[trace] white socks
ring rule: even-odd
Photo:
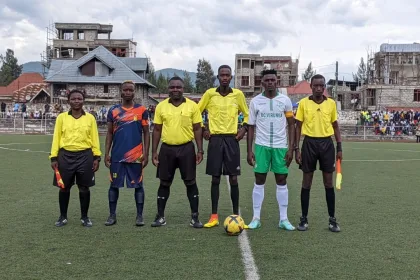
[[[252,193],[253,203],[254,219],[260,219],[260,218],[262,203],[264,199],[264,185],[258,185],[254,183],[253,194]]]
[[[276,195],[279,206],[280,216],[280,221],[287,220],[288,218],[287,214],[288,202],[288,190],[287,185],[282,185],[284,186],[277,185]]]

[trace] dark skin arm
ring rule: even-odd
[[[332,124],[334,131],[334,135],[337,143],[340,143],[339,145],[341,145],[341,133],[339,127],[338,122],[336,121],[332,123]],[[338,160],[342,161],[343,157],[342,155],[342,151],[337,151],[336,160]]]
[[[250,166],[254,166],[255,164],[255,156],[252,149],[254,134],[255,130],[255,126],[253,125],[248,125],[247,144],[247,161]]]
[[[142,164],[142,168],[145,168],[148,164],[148,156],[150,148],[150,134],[149,127],[148,125],[144,125],[142,126],[143,138],[143,145],[144,143],[143,150],[143,155]]]
[[[109,168],[111,163],[110,152],[112,144],[113,138],[113,124],[112,122],[108,122],[107,125],[107,131],[105,143],[105,165],[108,169]]]
[[[287,118],[288,128],[288,139],[289,143],[288,144],[289,148],[287,153],[286,154],[285,159],[287,167],[289,167],[293,159],[293,150],[295,143],[295,127],[294,122],[295,122],[293,117],[289,117]]]
[[[300,141],[301,135],[302,122],[296,120],[295,138],[295,143],[297,150],[296,148],[295,159],[296,163],[300,165],[301,163],[301,154],[299,148]]]
[[[203,139],[201,123],[196,123],[198,124],[193,124],[193,127],[194,135],[198,151],[197,150],[196,159],[196,163],[197,165],[201,163],[203,159],[203,148],[202,143],[203,145]]]
[[[157,167],[158,163],[159,165],[157,149],[161,138],[162,128],[162,124],[155,124],[152,136],[152,161],[153,165]]]

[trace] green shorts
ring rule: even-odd
[[[288,166],[287,168],[285,157],[288,150],[287,148],[273,148],[259,145],[255,144],[255,161],[254,172],[259,173],[263,173],[263,174],[267,173],[271,170],[274,174],[288,174]]]

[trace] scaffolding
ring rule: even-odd
[[[56,30],[54,22],[49,22],[48,26],[46,28],[46,45],[45,49],[41,54],[41,61],[43,68],[43,75],[45,78],[47,74],[51,64],[51,60],[54,58],[54,51],[53,40],[58,38],[58,31]]]

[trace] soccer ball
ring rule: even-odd
[[[224,222],[224,228],[227,234],[231,236],[236,236],[241,234],[244,228],[244,226],[245,224],[243,219],[238,215],[231,215],[227,217]]]

